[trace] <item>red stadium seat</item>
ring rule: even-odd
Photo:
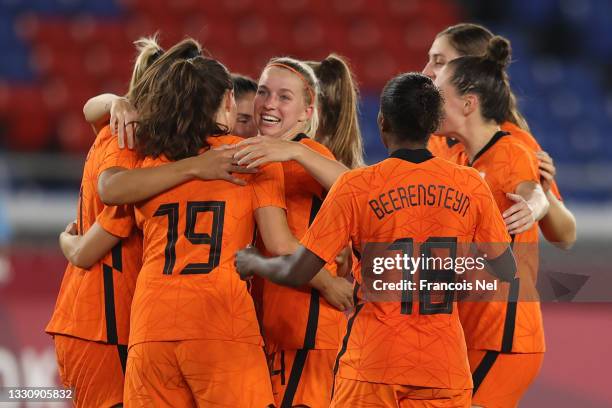
[[[69,91],[64,81],[56,79],[48,82],[42,86],[43,103],[47,110],[52,114],[56,114],[65,110],[68,104],[69,96]]]
[[[7,125],[6,134],[7,138],[5,142],[9,149],[21,151],[32,151],[41,150],[48,147],[52,133],[50,119],[50,117],[45,108],[41,91],[36,87],[3,87],[2,96],[3,103],[0,107],[0,118]]]
[[[289,39],[294,45],[299,52],[310,50],[313,48],[317,48],[323,45],[326,41],[326,36],[327,32],[325,26],[318,19],[312,18],[307,18],[305,19],[301,19],[291,26],[292,35]]]
[[[358,19],[351,23],[348,28],[348,40],[351,47],[358,49],[373,49],[378,48],[383,41],[383,36],[382,32],[377,24],[371,21],[364,19]]]
[[[91,145],[93,138],[92,129],[90,125],[85,122],[81,114],[74,112],[63,115],[59,121],[57,127],[59,142],[63,149],[68,152],[86,152]]]
[[[54,19],[49,19],[39,20],[31,34],[33,42],[39,44],[43,43],[58,49],[73,44],[73,38],[68,28],[69,24],[69,19],[56,18]]]

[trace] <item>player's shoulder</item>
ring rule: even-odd
[[[506,135],[499,140],[493,147],[497,154],[504,154],[514,158],[518,158],[522,156],[531,157],[535,155],[535,151],[530,147],[519,139],[510,135]]]
[[[352,189],[356,187],[359,188],[364,185],[368,185],[373,176],[375,172],[375,165],[370,165],[372,166],[367,166],[349,170],[341,174],[338,178],[334,184],[334,188]]]
[[[106,125],[101,129],[100,130],[97,135],[97,138],[106,139],[106,138],[115,137],[111,132],[110,125]]]
[[[154,167],[156,167],[164,164],[171,163],[169,162],[171,161],[164,156],[163,155],[156,157],[146,156],[141,160],[139,162],[139,166],[143,168]]]
[[[438,157],[434,157],[431,162],[437,171],[435,172],[440,176],[445,173],[449,179],[458,184],[473,188],[477,188],[487,184],[479,171],[475,168],[460,164]]]
[[[109,125],[104,126],[97,134],[95,139],[94,144],[99,146],[103,145],[108,146],[113,146],[110,142],[114,142],[118,149],[118,141],[117,136],[112,134]]]
[[[236,144],[241,142],[246,139],[235,135],[227,134],[229,135],[221,135],[209,137],[206,139],[209,145],[213,147],[217,147],[218,146]]]
[[[331,159],[335,159],[335,157],[328,147],[321,143],[303,134],[299,134],[296,138],[299,143],[303,144],[322,155]]]
[[[87,160],[93,157],[95,162],[100,162],[110,160],[118,160],[124,162],[125,167],[134,167],[136,162],[138,161],[138,153],[133,149],[129,149],[126,147],[120,147],[117,135],[112,134],[109,126],[107,125],[99,131],[93,144],[88,154]]]
[[[542,150],[541,147],[532,133],[529,132],[510,122],[505,122],[499,127],[504,131],[510,133],[511,136],[516,139],[523,143],[527,148],[534,151],[538,151]]]
[[[466,157],[464,152],[458,152],[457,154],[453,155],[452,160],[449,158],[444,158],[436,156],[432,157],[430,163],[435,166],[448,169],[454,171],[467,171],[474,170],[462,163]]]

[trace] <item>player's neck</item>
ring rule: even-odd
[[[500,129],[499,125],[493,122],[487,123],[482,122],[477,125],[470,127],[466,133],[470,136],[461,138],[464,145],[470,161],[471,162],[474,158],[487,144]]]
[[[403,149],[415,150],[418,149],[426,149],[426,143],[422,142],[406,141],[402,141],[388,140],[387,147],[389,155],[398,150]]]

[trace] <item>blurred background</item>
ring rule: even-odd
[[[54,350],[51,341],[42,331],[51,314],[65,264],[56,242],[58,233],[76,216],[76,201],[85,155],[95,136],[81,113],[86,99],[103,92],[122,94],[126,91],[135,54],[132,41],[159,31],[162,45],[166,48],[186,36],[193,36],[233,71],[256,77],[271,56],[290,55],[303,59],[319,59],[334,51],[349,59],[362,92],[361,118],[369,164],[386,157],[375,124],[380,89],[389,78],[402,71],[421,71],[427,60],[427,51],[436,34],[447,26],[465,21],[481,23],[512,41],[514,62],[510,69],[512,85],[519,98],[519,104],[540,144],[556,161],[559,185],[566,204],[577,216],[579,240],[574,251],[589,250],[602,260],[590,268],[601,274],[612,273],[610,259],[612,244],[612,143],[608,140],[612,122],[612,0],[508,0],[501,2],[469,0],[110,0],[0,0],[0,385],[36,386],[57,384]],[[543,371],[521,405],[528,407],[612,407],[609,368],[612,364],[612,303],[549,303],[543,305],[548,347]],[[543,260],[572,259],[572,252],[559,255],[545,243]]]

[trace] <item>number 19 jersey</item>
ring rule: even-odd
[[[285,208],[282,166],[276,163],[262,167],[258,173],[244,176],[247,180],[247,186],[238,186],[223,180],[202,181],[194,180],[171,189],[135,207],[136,223],[143,231],[143,265],[137,284],[132,308],[130,345],[148,341],[205,340],[223,340],[261,345],[262,341],[253,303],[245,282],[241,280],[234,267],[235,253],[252,242],[255,228],[254,210],[268,206]],[[243,140],[232,135],[207,138],[211,147],[237,143]],[[156,159],[147,158],[143,162],[142,167],[155,167],[168,161],[161,157]]]

